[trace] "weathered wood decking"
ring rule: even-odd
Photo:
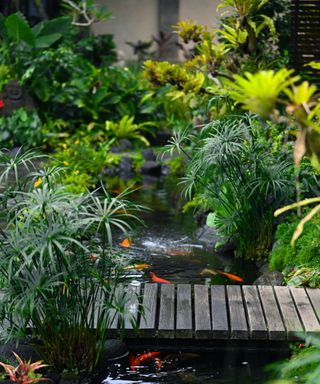
[[[205,285],[192,285],[188,284],[164,285],[148,283],[137,287],[129,287],[128,299],[126,305],[126,309],[130,314],[125,317],[124,322],[127,337],[133,336],[143,338],[174,339],[247,340],[289,340],[298,339],[297,333],[304,333],[311,334],[320,332],[320,289],[261,286],[228,286],[214,285],[209,287]],[[133,331],[132,316],[137,319],[138,333]],[[119,325],[117,316],[113,321],[112,328],[115,333]],[[139,314],[139,307],[142,303],[144,310],[144,315]]]

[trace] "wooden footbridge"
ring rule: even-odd
[[[258,286],[214,285],[209,287],[205,285],[177,284],[168,285],[162,284],[147,283],[128,286],[127,291],[126,313],[123,323],[126,337],[145,338],[192,340],[200,339],[213,340],[292,340],[299,339],[298,334],[313,334],[320,333],[320,289],[300,288],[294,288],[282,286]],[[119,317],[115,316],[111,328],[115,334],[119,327]],[[133,317],[136,321],[136,328],[132,321]],[[141,314],[140,308],[144,308]]]

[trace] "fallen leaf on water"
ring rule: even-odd
[[[132,264],[134,265],[130,265],[124,268],[126,270],[134,269],[137,270],[143,270],[152,266],[149,264]]]
[[[130,238],[125,238],[120,244],[120,246],[128,248],[129,247],[131,247],[132,242]]]
[[[204,269],[199,273],[202,275],[214,275],[214,276],[218,274],[218,271],[214,269],[204,268],[206,269]]]

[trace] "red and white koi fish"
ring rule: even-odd
[[[159,352],[147,352],[149,353],[140,354],[136,356],[135,356],[132,354],[129,355],[130,369],[135,370],[136,367],[142,364],[142,363],[153,359],[161,353]]]

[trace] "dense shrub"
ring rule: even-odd
[[[320,215],[316,216],[305,225],[303,232],[293,246],[291,244],[293,234],[300,220],[301,219],[295,215],[286,218],[286,221],[277,227],[276,235],[276,242],[269,257],[270,265],[270,270],[284,270],[289,265],[298,266],[302,265],[320,268],[320,239],[319,235],[320,223]]]

